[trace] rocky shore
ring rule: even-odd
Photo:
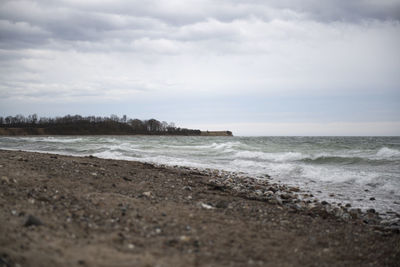
[[[99,159],[94,157],[76,157],[26,152],[0,150],[0,266],[367,266],[398,266],[400,255],[399,215],[395,214],[389,219],[383,219],[373,209],[365,212],[338,204],[332,205],[296,188],[274,183],[266,177],[257,180],[238,173],[177,167],[158,166],[137,162]]]

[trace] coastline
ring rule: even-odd
[[[400,253],[398,228],[382,225],[375,213],[350,212],[345,207],[336,209],[323,202],[304,202],[296,197],[298,189],[282,185],[212,170],[200,171],[192,168],[159,166],[139,162],[5,150],[0,150],[0,183],[1,187],[0,204],[0,260],[10,265],[33,266],[57,265],[62,266],[97,266],[124,265],[200,266],[219,265],[240,266],[253,264],[257,266],[298,265],[395,265],[400,259]],[[40,221],[27,227],[29,214]]]
[[[165,133],[152,133],[146,134],[134,133],[128,134],[130,133],[120,132],[99,134],[91,133],[84,133],[77,131],[75,134],[74,132],[65,134],[54,134],[50,133],[44,128],[0,128],[0,136],[9,137],[24,137],[47,136],[194,136],[217,137],[221,137],[223,136],[228,137],[232,137],[233,135],[231,131],[201,131],[197,134],[179,134],[169,133],[171,134]]]

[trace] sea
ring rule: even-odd
[[[202,169],[215,169],[241,173],[260,179],[269,179],[273,182],[296,186],[320,200],[324,200],[333,204],[349,204],[354,208],[359,208],[363,210],[374,209],[382,215],[400,213],[400,137],[225,137],[173,136],[38,136],[36,137],[0,137],[0,149],[42,152],[78,156],[86,156],[91,155],[102,158],[145,162],[173,166],[184,166]]]

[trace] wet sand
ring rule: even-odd
[[[375,214],[354,214],[343,209],[328,209],[326,204],[298,201],[296,195],[297,189],[237,177],[227,178],[212,172],[203,172],[185,168],[162,167],[138,162],[100,159],[92,157],[75,157],[36,153],[0,150],[0,266],[398,266],[400,259],[400,235],[397,230],[378,226],[379,221]]]

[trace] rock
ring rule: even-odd
[[[357,219],[358,218],[360,214],[360,210],[358,209],[352,209],[349,211],[349,215],[354,219]]]
[[[4,176],[1,177],[1,182],[4,183],[8,184],[10,181],[8,177]]]
[[[289,190],[292,192],[298,192],[301,190],[297,187],[291,187]]]
[[[326,201],[322,201],[321,204],[323,205],[327,205],[329,203]]]
[[[268,188],[268,190],[274,192],[274,194],[277,190],[278,191],[276,187],[271,186],[271,187]]]
[[[370,200],[373,200],[371,201],[375,200],[375,197],[371,197]]]
[[[228,208],[229,204],[229,202],[227,201],[222,200],[218,202],[217,201],[216,207],[219,208],[224,208],[222,209]]]
[[[347,207],[351,207],[351,204],[348,203],[344,206]]]
[[[24,224],[25,227],[34,226],[38,226],[43,225],[43,222],[38,218],[32,215],[28,215],[28,216]]]
[[[292,199],[293,198],[291,194],[285,193],[287,194],[282,194],[280,195],[281,199],[288,200],[288,199]]]
[[[272,191],[266,191],[265,193],[264,191],[264,196],[268,197],[272,197],[274,194],[274,192]]]
[[[390,219],[382,220],[381,223],[387,225],[393,225],[400,224],[400,218],[392,218],[394,219]]]
[[[189,236],[183,235],[179,237],[179,239],[180,241],[185,243],[190,241],[191,238]]]
[[[256,196],[262,196],[263,194],[264,193],[260,190],[257,190],[254,192]]]
[[[384,227],[385,232],[386,231],[390,231],[398,234],[400,233],[400,226],[387,226],[389,227]]]
[[[282,199],[278,196],[276,196],[275,199],[276,203],[280,205],[284,204],[283,203]]]
[[[368,209],[367,212],[370,213],[376,213],[375,209],[371,208],[372,209]]]
[[[11,266],[5,259],[0,257],[0,266],[9,267]]]
[[[151,197],[151,192],[149,191],[145,192],[143,192],[142,195],[143,196],[147,197]]]
[[[295,204],[292,206],[295,210],[299,211],[303,210],[303,207],[299,204],[295,203],[297,204]]]
[[[214,207],[210,205],[204,203],[200,203],[200,205],[202,208],[210,210],[210,209],[214,209]]]

